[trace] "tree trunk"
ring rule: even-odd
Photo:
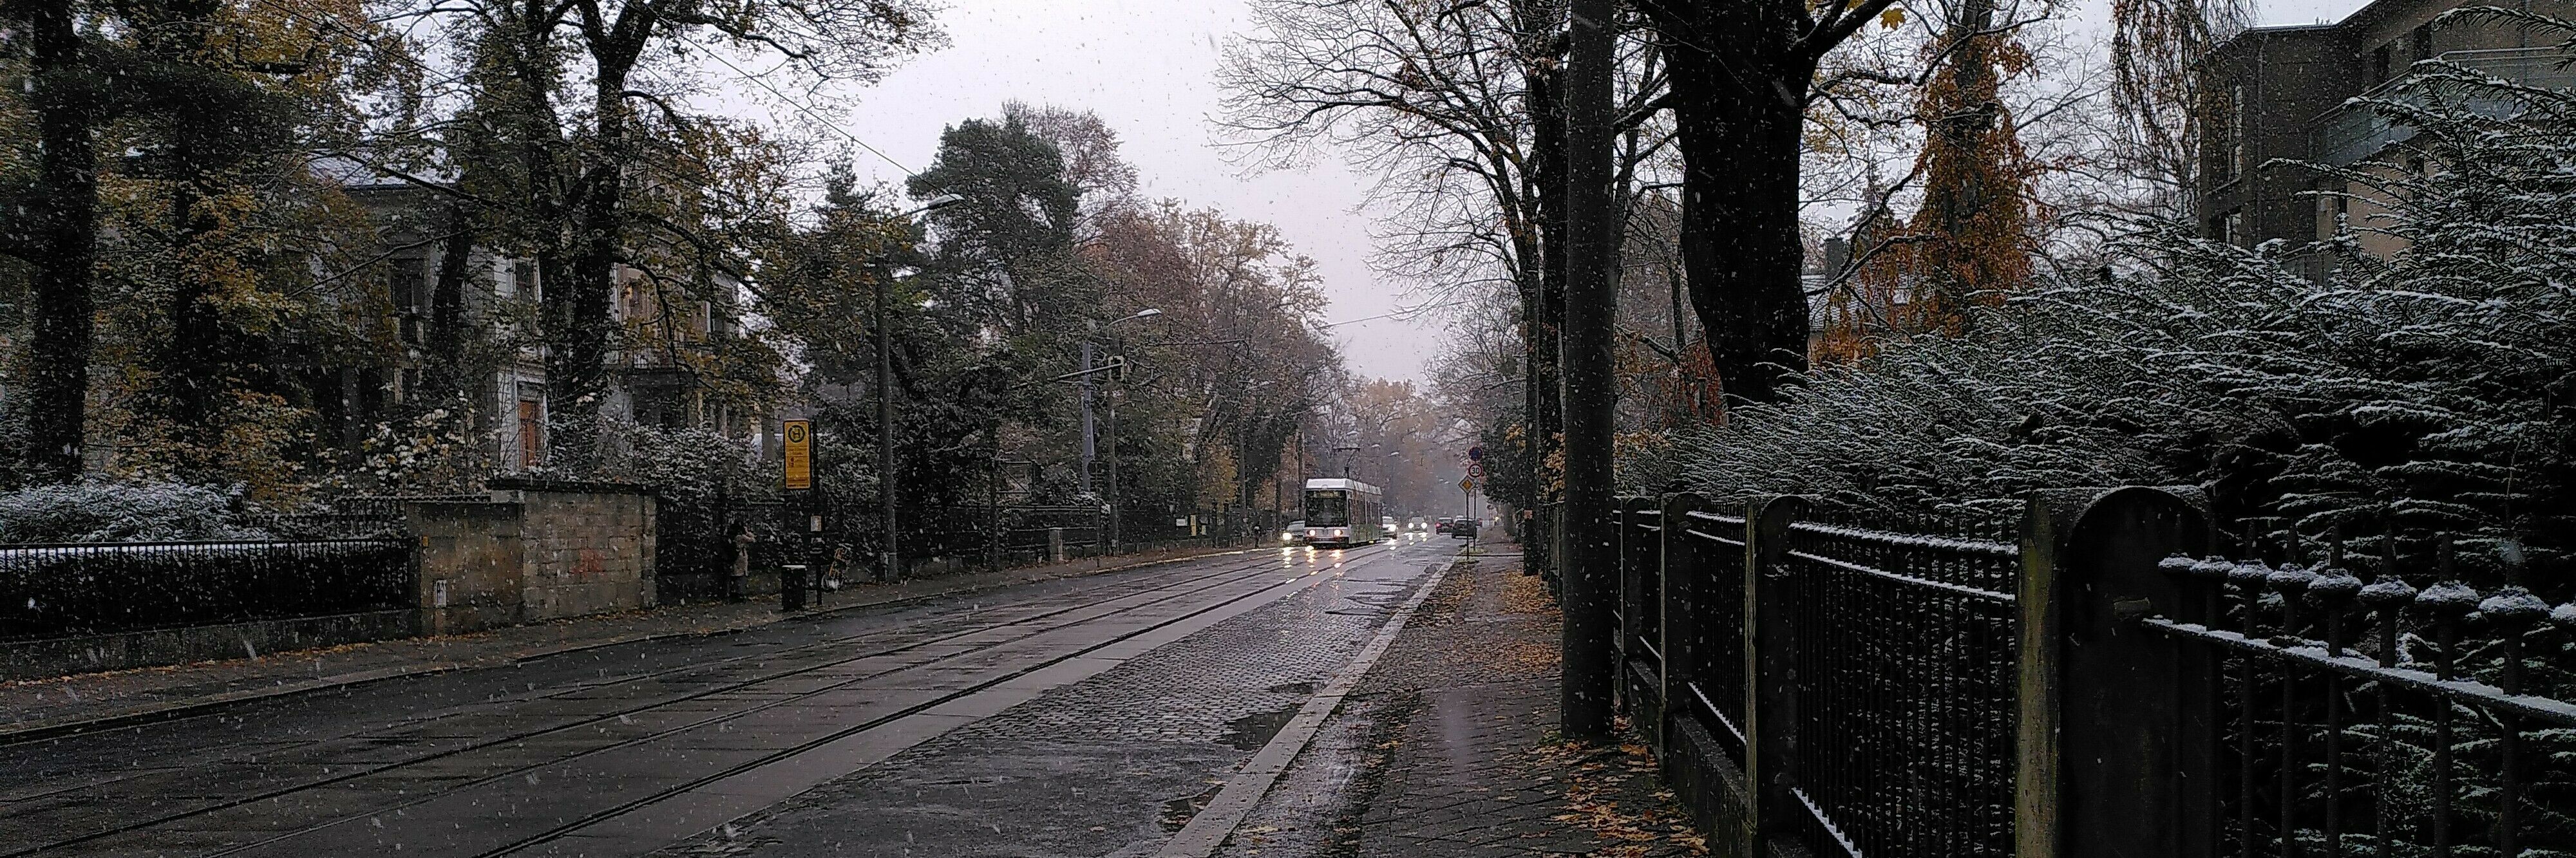
[[[625,232],[624,174],[631,152],[631,125],[623,94],[637,52],[621,43],[591,45],[596,65],[593,141],[596,147],[579,179],[579,209],[573,213],[573,244],[567,288],[546,290],[547,317],[558,324],[548,334],[547,368],[555,465],[586,471],[599,462],[601,421],[612,381],[607,363],[618,324],[612,313]],[[620,20],[617,32],[624,33],[629,22]]]
[[[163,451],[187,478],[220,478],[211,464],[220,460],[225,428],[223,394],[230,388],[234,357],[211,284],[191,274],[191,266],[181,266],[164,309],[168,331],[156,350],[152,394],[144,400],[164,425],[171,446]],[[196,245],[218,227],[199,204],[199,188],[185,179],[176,185],[171,203],[173,230],[171,252],[181,258],[204,250]],[[186,144],[179,145],[175,162],[191,163]]]
[[[38,186],[29,206],[35,227],[32,245],[34,309],[29,361],[28,434],[24,447],[30,480],[66,484],[82,477],[88,371],[92,353],[97,182],[93,132],[99,101],[91,85],[70,3],[54,0],[23,2],[33,51],[30,77],[40,145]]]
[[[467,405],[468,381],[475,374],[468,366],[465,296],[466,283],[472,278],[469,267],[476,240],[471,213],[462,202],[449,202],[445,216],[446,239],[442,242],[440,264],[432,288],[425,342],[426,362],[422,372],[423,394],[420,399],[435,408],[459,409]],[[453,412],[455,419],[466,419],[470,416],[461,411]]]
[[[1615,377],[1612,342],[1617,299],[1613,271],[1620,228],[1612,203],[1611,124],[1614,7],[1612,0],[1577,0],[1573,9],[1565,92],[1563,179],[1558,195],[1567,240],[1549,258],[1562,261],[1566,287],[1562,322],[1564,398],[1563,493],[1566,555],[1558,565],[1563,604],[1561,709],[1563,734],[1571,740],[1601,740],[1613,735],[1612,691],[1618,668],[1617,620],[1614,613],[1618,579],[1613,466]]]
[[[1682,249],[1685,274],[1724,395],[1730,400],[1776,402],[1785,384],[1806,370],[1809,310],[1801,279],[1803,256],[1799,225],[1799,154],[1804,92],[1813,74],[1813,63],[1789,57],[1787,45],[1720,46],[1727,62],[1752,66],[1752,88],[1702,50],[1672,44],[1670,52],[1679,148],[1685,162]],[[1761,43],[1786,30],[1747,20],[1733,32],[1737,41]]]
[[[1551,463],[1561,449],[1563,408],[1560,365],[1561,328],[1566,302],[1566,268],[1565,119],[1560,73],[1542,59],[1525,76],[1539,214],[1540,278],[1535,300],[1528,302],[1526,343],[1531,356],[1527,382],[1533,397],[1532,445],[1533,503],[1538,507],[1541,538],[1524,541],[1525,565],[1536,571],[1556,570],[1559,559],[1553,556],[1553,528],[1547,518],[1548,504],[1563,501],[1558,488],[1562,471]]]

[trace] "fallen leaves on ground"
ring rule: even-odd
[[[1533,769],[1558,773],[1537,780],[1561,779],[1564,791],[1564,810],[1550,819],[1584,829],[1605,845],[1589,853],[1596,858],[1632,858],[1660,854],[1707,854],[1706,840],[1696,832],[1670,790],[1657,788],[1640,796],[1631,781],[1655,784],[1656,768],[1650,747],[1632,741],[1608,748],[1553,739],[1531,750]],[[1626,722],[1621,718],[1616,727],[1619,734],[1626,734]]]

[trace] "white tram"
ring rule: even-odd
[[[1306,482],[1304,496],[1305,540],[1308,544],[1346,547],[1378,541],[1387,537],[1382,521],[1383,500],[1380,488],[1357,480],[1337,478],[1311,478]]]

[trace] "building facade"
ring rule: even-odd
[[[2378,209],[2366,189],[2348,187],[2344,180],[2294,162],[2370,170],[2425,169],[2403,151],[2414,130],[2386,120],[2357,98],[2391,96],[2419,62],[2439,59],[2527,85],[2562,89],[2576,84],[2576,72],[2560,64],[2570,55],[2548,34],[2535,35],[2509,23],[2441,18],[2462,6],[2500,5],[2558,17],[2576,15],[2572,0],[2377,0],[2334,24],[2249,28],[2217,46],[2205,62],[2196,214],[2204,236],[2249,248],[2277,239],[2300,245],[2367,225]],[[2364,230],[2358,238],[2366,251],[2383,254],[2397,249],[2396,240]],[[2324,277],[2330,260],[2312,255],[2300,261],[2311,276]],[[2349,190],[2361,199],[2339,196]]]

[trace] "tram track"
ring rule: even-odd
[[[744,662],[787,659],[871,639],[902,638],[917,622],[893,629],[875,628],[861,633],[708,661],[693,661],[655,670],[567,684],[538,694],[481,701],[452,707],[436,714],[420,715],[362,728],[319,741],[344,741],[363,734],[393,732],[409,727],[594,692],[624,684],[659,681],[690,673],[713,673]],[[712,688],[657,705],[667,705],[815,670],[827,669],[850,661],[895,654],[993,630],[1049,618],[1148,593],[1242,572],[1267,564],[1263,562],[1240,563],[1178,581],[1159,582],[1032,615],[837,660]],[[92,778],[34,792],[0,795],[0,809],[73,793],[97,790],[137,780],[167,775],[174,767],[162,767],[105,778]],[[263,742],[247,738],[243,741],[199,749],[200,765],[240,764],[218,755]],[[164,729],[202,718],[222,723],[223,713],[206,714],[122,729]],[[397,763],[424,761],[490,746],[488,742]],[[572,729],[633,711],[562,725],[550,729]],[[970,614],[1026,607],[1025,603],[973,609]],[[538,730],[498,740],[505,743],[549,731]],[[17,744],[33,745],[61,741],[57,736]],[[7,851],[0,858],[24,854]]]
[[[1279,575],[1278,559],[1266,553],[1256,560],[1025,616],[785,669],[557,723],[512,732],[441,750],[232,798],[6,852],[0,858],[13,858],[75,847],[233,809],[517,743],[621,721],[629,717],[870,660],[896,656],[1033,624],[1026,632],[982,642],[920,662],[895,665],[773,699],[721,710],[700,718],[576,751],[494,771],[389,805],[320,822],[209,854],[237,854],[377,814],[393,813],[546,767],[639,746],[851,688],[889,676],[967,660],[1053,632],[1145,611],[1220,589]],[[1116,643],[1268,593],[1284,584],[1267,584],[1241,594],[1231,595],[1107,640],[969,686],[610,809],[599,811],[579,822],[483,854],[503,854],[688,789],[802,753],[820,745],[872,729]],[[582,683],[544,694],[388,725],[398,727],[478,715],[697,672],[715,672],[744,662],[789,659],[899,632],[874,629],[786,648]],[[1343,554],[1338,563],[1314,567],[1287,580],[1289,584],[1385,552],[1356,549]],[[87,783],[12,800],[11,805],[116,784],[112,781]],[[378,727],[335,737],[335,741],[388,730]],[[1099,610],[1106,605],[1140,599],[1136,603]],[[135,777],[171,773],[165,768]],[[1024,602],[1000,610],[1031,608]]]
[[[477,712],[559,699],[625,684],[656,681],[691,673],[712,673],[738,663],[785,659],[873,639],[902,638],[917,626],[944,618],[913,620],[898,628],[872,628],[860,633],[707,661],[693,661],[639,673],[626,673],[547,689],[544,693],[479,701],[455,706],[434,714],[417,715],[319,740],[336,742],[367,733],[382,733],[441,720],[472,716]],[[1148,593],[1266,566],[1270,561],[1266,557],[1262,561],[1239,563],[1181,580],[1155,582],[1045,612],[970,629],[931,640],[918,641],[802,669],[808,671],[827,668],[852,660],[883,656],[1014,625],[1041,620]],[[167,773],[167,767],[102,779],[90,779],[36,792],[0,794],[0,808],[68,793],[99,788]],[[116,729],[123,731],[163,729],[190,721],[209,720],[222,724],[227,712],[213,712]],[[1045,601],[1042,595],[1023,602],[976,606],[966,616],[1009,611]],[[202,758],[262,742],[247,738],[240,742],[194,748]],[[59,742],[67,738],[56,736],[0,744],[0,750]],[[704,693],[722,693],[730,687],[711,689]],[[229,761],[218,758],[206,762],[217,765]],[[754,683],[777,677],[764,677],[746,681]],[[0,858],[7,858],[18,853],[0,853]],[[626,646],[642,642],[627,642],[611,646]]]

